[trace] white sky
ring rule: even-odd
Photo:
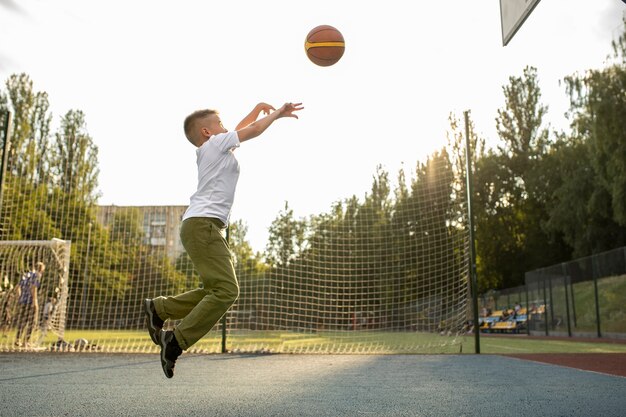
[[[25,72],[31,76],[36,90],[48,92],[56,128],[60,117],[72,108],[85,111],[88,131],[99,148],[101,204],[132,205],[186,205],[196,186],[195,150],[182,135],[182,121],[187,114],[199,108],[217,108],[229,130],[261,100],[278,106],[287,101],[305,103],[299,120],[281,119],[260,137],[243,144],[236,153],[242,167],[231,220],[244,219],[249,227],[248,237],[255,250],[264,249],[269,225],[288,200],[297,218],[327,211],[333,202],[355,195],[361,198],[369,190],[376,165],[381,163],[394,179],[403,162],[408,169],[445,144],[450,111],[461,120],[463,110],[470,110],[478,132],[490,142],[495,143],[495,116],[504,103],[502,89],[510,76],[520,76],[525,65],[537,66],[544,104],[549,106],[547,121],[555,128],[564,128],[568,101],[560,79],[575,72],[602,66],[611,51],[610,42],[621,33],[625,4],[620,0],[543,0],[509,44],[502,47],[499,0],[400,1],[316,1],[311,3],[283,0],[252,1],[70,0],[0,0],[0,80],[3,84],[11,74]],[[314,66],[305,56],[303,44],[309,30],[322,23],[336,26],[346,38],[346,53],[337,65],[325,68]]]

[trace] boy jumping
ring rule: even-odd
[[[243,142],[261,135],[275,120],[285,117],[299,118],[293,113],[303,109],[302,103],[286,103],[277,110],[269,104],[259,103],[238,125],[232,133],[224,128],[217,111],[205,109],[194,112],[184,120],[184,130],[187,138],[197,149],[198,182],[197,191],[190,197],[190,204],[184,215],[180,233],[182,243],[200,276],[204,286],[175,296],[161,297],[144,300],[147,328],[153,342],[161,347],[161,364],[167,378],[172,378],[177,358],[206,334],[223,315],[239,296],[239,288],[229,247],[221,232],[227,227],[239,174],[239,164],[232,152]],[[173,331],[162,330],[165,319],[181,320]],[[256,120],[262,112],[266,115],[262,119]]]

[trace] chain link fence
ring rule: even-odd
[[[498,291],[490,291],[482,295],[483,319],[481,330],[490,332],[496,319],[488,319],[494,312],[509,311],[515,315],[515,309],[526,314],[518,314],[518,324],[515,333],[523,332],[534,335],[584,337],[626,338],[626,246],[617,249],[527,272],[525,276],[525,285]]]

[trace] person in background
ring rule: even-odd
[[[57,299],[53,296],[49,296],[44,306],[42,314],[42,318],[40,328],[40,336],[37,342],[37,346],[41,344],[45,338],[49,329],[51,329],[51,320],[57,304]]]
[[[0,303],[0,326],[2,333],[2,337],[4,338],[8,337],[7,332],[10,328],[13,323],[17,289],[18,288],[11,286],[4,289],[0,295],[1,302]]]
[[[30,347],[30,339],[38,314],[39,309],[38,302],[38,290],[41,284],[41,279],[45,270],[45,264],[42,262],[37,262],[34,269],[24,274],[21,279],[17,287],[17,329],[15,347]]]

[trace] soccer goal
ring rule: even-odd
[[[45,241],[0,241],[0,269],[1,289],[0,296],[2,337],[0,341],[0,351],[12,350],[25,348],[34,349],[41,348],[44,340],[49,332],[62,341],[64,336],[68,295],[68,276],[70,257],[70,242],[56,239]],[[36,287],[36,304],[32,298],[32,293],[26,296],[25,292]],[[31,279],[27,285],[20,285],[20,281]]]

